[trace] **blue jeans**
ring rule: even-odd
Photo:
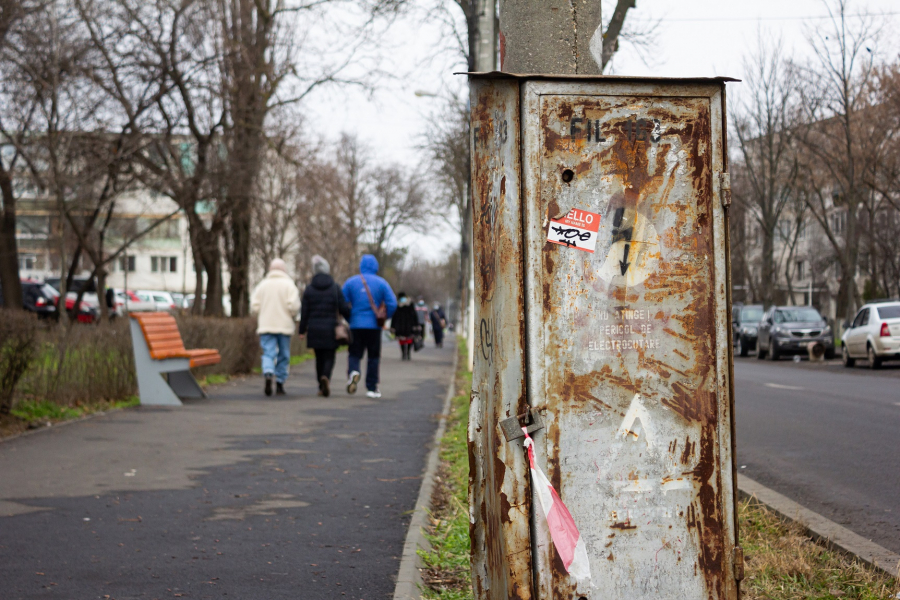
[[[348,374],[354,371],[360,371],[361,360],[364,353],[368,354],[366,374],[366,386],[368,391],[377,391],[379,382],[379,368],[381,345],[381,337],[382,331],[378,329],[352,329],[352,340],[349,347],[348,368]]]
[[[260,344],[262,351],[262,370],[264,375],[274,374],[278,383],[284,383],[288,375],[290,362],[290,342],[291,336],[284,334],[260,334]]]

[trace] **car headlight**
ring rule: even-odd
[[[828,336],[832,335],[832,330],[830,326],[826,326],[822,332],[822,335]]]
[[[744,328],[743,333],[747,335],[756,335],[758,331],[756,327],[748,327]]]

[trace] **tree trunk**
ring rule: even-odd
[[[7,309],[23,310],[23,297],[18,265],[18,257],[16,235],[16,199],[13,192],[11,176],[4,167],[0,164],[0,197],[3,203],[3,209],[0,215],[0,287],[2,287],[3,303]]]
[[[219,241],[219,232],[218,228],[207,230],[201,226],[202,231],[198,232],[198,249],[207,278],[203,314],[207,316],[224,316],[222,300],[223,294],[222,272],[221,265],[222,259]]]
[[[776,270],[774,258],[774,229],[763,228],[760,282],[760,300],[763,305],[770,306],[774,303],[774,288],[776,281]]]
[[[251,215],[249,208],[250,198],[241,199],[241,204],[233,214],[231,220],[232,250],[229,263],[230,281],[230,290],[232,310],[231,317],[242,317],[247,315],[249,311],[249,277],[250,255]]]

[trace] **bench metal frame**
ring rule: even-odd
[[[130,319],[130,327],[133,344],[136,373],[138,381],[140,404],[154,406],[183,406],[181,399],[192,398],[208,398],[190,370],[190,358],[155,359],[151,357],[149,347],[140,324],[136,319]]]

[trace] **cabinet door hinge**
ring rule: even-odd
[[[731,191],[730,173],[724,172],[720,174],[720,190],[722,206],[726,209],[730,207],[732,202]]]
[[[744,555],[742,547],[736,546],[733,550],[733,570],[736,581],[741,581],[744,577]]]

